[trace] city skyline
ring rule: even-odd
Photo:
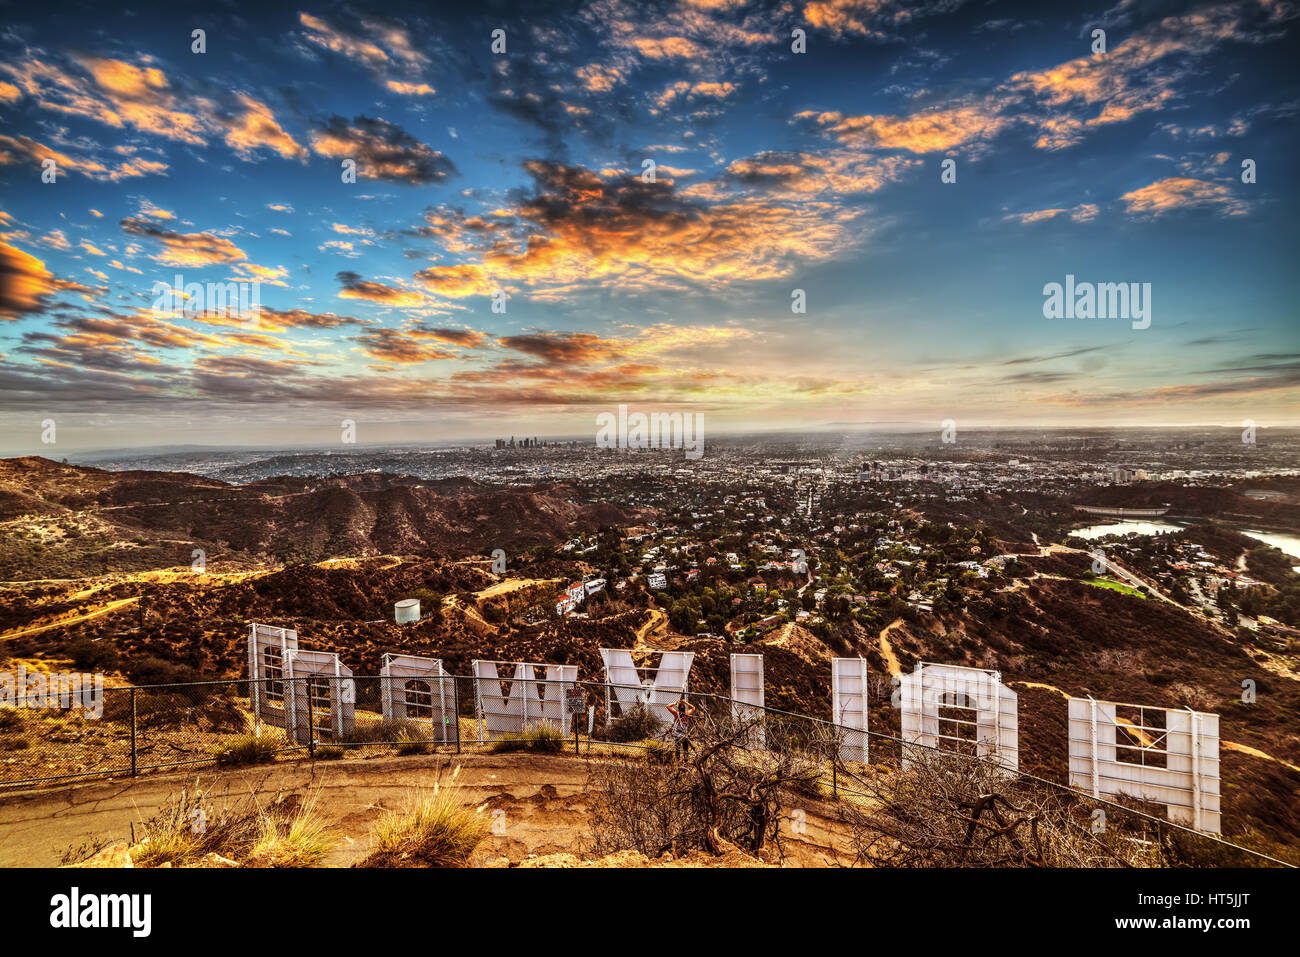
[[[710,435],[779,431],[1019,428],[1296,426],[1300,419],[1300,344],[1295,313],[1296,185],[1286,176],[1300,98],[1292,64],[1300,6],[1263,2],[1075,4],[1047,13],[1031,5],[833,0],[644,4],[607,0],[589,5],[483,5],[473,15],[405,5],[289,7],[248,14],[54,5],[0,34],[0,277],[0,451],[7,453],[172,445],[331,446],[351,420],[358,445],[531,435],[580,436],[616,406],[703,414]],[[259,316],[157,313],[156,284],[258,283]],[[1096,301],[1133,307],[1113,319],[1048,318],[1049,285],[1095,284]],[[44,422],[57,424],[58,442],[42,446]]]

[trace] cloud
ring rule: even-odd
[[[454,298],[459,298],[474,295],[489,295],[498,288],[482,267],[475,264],[430,267],[417,272],[414,277],[435,293]]]
[[[259,316],[259,328],[272,330],[290,328],[325,329],[354,324],[363,324],[364,320],[328,312],[322,313],[313,312],[300,308],[283,310],[262,306]]]
[[[932,107],[907,116],[864,115],[848,117],[837,111],[825,112],[806,111],[797,115],[796,119],[808,119],[846,144],[862,148],[894,150],[903,150],[918,154],[951,150],[994,138],[1013,124],[1015,118],[1002,114],[1000,105],[991,98],[967,98],[957,104]]]
[[[1077,144],[1090,130],[1131,120],[1142,113],[1162,111],[1176,103],[1180,85],[1199,71],[1199,61],[1227,42],[1256,43],[1279,36],[1281,24],[1300,15],[1300,7],[1289,3],[1258,4],[1255,0],[1238,0],[1152,21],[1103,55],[1087,55],[1041,70],[1017,72],[987,95],[967,94],[949,102],[928,106],[906,115],[846,115],[838,111],[802,111],[795,118],[808,121],[846,144],[868,149],[904,150],[920,154],[974,148],[984,151],[992,139],[1017,126],[1026,125],[1037,133],[1036,148],[1053,151]],[[940,10],[944,3],[906,9],[887,0],[834,0],[809,4],[804,13],[833,32],[883,36],[877,25]]]
[[[145,56],[137,64],[113,58],[80,55],[69,58],[67,68],[31,56],[14,64],[0,64],[41,109],[93,120],[116,129],[131,129],[195,146],[205,146],[213,135],[219,135],[245,160],[253,159],[258,149],[271,149],[285,158],[302,159],[307,152],[279,125],[268,105],[243,91],[213,99],[174,88],[162,69]],[[101,169],[97,178],[114,180],[167,170],[167,164],[137,157],[121,162],[111,176]],[[92,163],[82,160],[83,171],[94,176]]]
[[[1068,218],[1076,222],[1089,222],[1095,219],[1099,213],[1099,207],[1095,204],[1088,204],[1084,203],[1070,208],[1050,208],[1020,213],[1009,214],[1003,218],[1008,221],[1015,221],[1025,224],[1029,224],[1068,216]]]
[[[842,253],[852,242],[857,214],[828,202],[789,202],[735,197],[712,202],[679,194],[670,182],[643,183],[637,175],[617,175],[608,180],[581,166],[538,160],[524,163],[535,184],[535,192],[523,196],[510,212],[511,224],[485,239],[482,266],[493,276],[530,283],[563,284],[586,280],[616,281],[625,289],[777,278],[790,275],[796,262],[825,260]],[[462,230],[455,238],[466,243],[474,240]]]
[[[153,223],[138,217],[127,217],[118,224],[129,234],[155,239],[163,245],[162,251],[152,257],[154,261],[166,265],[197,268],[205,266],[238,262],[247,258],[247,254],[230,240],[209,232],[191,233],[182,233],[160,227]]]
[[[203,145],[209,124],[208,109],[212,104],[198,100],[187,100],[173,91],[165,73],[145,59],[141,66],[120,60],[90,56],[72,58],[75,68],[67,69],[32,57],[13,64],[0,65],[41,108],[97,121],[115,128],[130,128],[194,145]]]
[[[457,353],[422,342],[400,330],[388,328],[380,328],[361,335],[356,340],[363,353],[378,360],[402,364],[413,364],[436,360],[456,358]]]
[[[1050,113],[1039,121],[1041,133],[1036,146],[1054,151],[1077,143],[1088,129],[1129,120],[1140,113],[1162,110],[1176,99],[1178,86],[1197,71],[1197,61],[1227,42],[1252,43],[1276,36],[1280,24],[1300,14],[1294,4],[1242,1],[1203,6],[1179,16],[1164,16],[1142,27],[1102,55],[1083,56],[1047,69],[1014,74],[1004,88],[1009,94],[1026,94]],[[1083,108],[1100,108],[1095,115],[1083,119],[1079,114]]]
[[[0,242],[0,317],[10,320],[15,320],[27,314],[39,311],[46,306],[48,296],[54,292],[54,278],[42,261],[31,255],[6,243]]]
[[[704,56],[704,51],[701,46],[684,37],[671,36],[662,38],[650,37],[637,37],[632,42],[637,52],[648,59],[694,59]]]
[[[626,77],[623,71],[614,66],[596,63],[578,68],[577,75],[582,82],[586,90],[595,93],[607,93],[626,81]]]
[[[924,161],[895,157],[882,157],[850,149],[836,149],[817,152],[791,152],[769,151],[734,161],[727,166],[722,177],[722,183],[762,189],[772,194],[797,196],[823,193],[841,194],[876,191],[888,183],[898,181],[908,169],[922,166]],[[693,188],[683,191],[688,195],[712,193],[711,184],[698,190]]]
[[[883,39],[895,35],[897,28],[917,19],[949,12],[963,5],[964,0],[934,0],[915,2],[900,0],[813,0],[805,5],[803,15],[806,22],[836,37],[853,35],[876,39]]]
[[[425,297],[417,291],[403,289],[377,282],[364,280],[359,274],[351,271],[340,271],[336,277],[344,288],[338,294],[340,298],[363,300],[383,305],[401,307],[418,305],[424,302]]]
[[[656,98],[655,103],[661,110],[669,107],[678,99],[692,100],[702,98],[717,100],[723,100],[735,93],[738,87],[730,81],[722,82],[703,81],[694,83],[684,80],[674,82],[664,89]]]
[[[1168,177],[1122,195],[1120,199],[1127,204],[1127,212],[1135,216],[1158,217],[1189,209],[1204,209],[1230,216],[1245,214],[1248,207],[1246,202],[1236,197],[1227,185],[1183,177]]]
[[[0,134],[0,165],[22,164],[40,168],[46,160],[53,159],[57,176],[64,176],[72,170],[98,182],[117,182],[128,179],[164,173],[169,165],[161,161],[132,157],[116,161],[109,158],[101,159],[85,155],[75,155],[50,148],[24,135],[13,137]]]
[[[466,348],[478,348],[487,340],[487,336],[480,332],[468,329],[434,328],[415,327],[407,331],[412,335],[419,338],[425,338]]]
[[[358,116],[351,123],[336,114],[328,122],[311,133],[312,148],[320,155],[342,159],[349,158],[356,160],[358,174],[364,177],[414,185],[442,182],[458,171],[450,159],[406,133],[401,127],[382,119]]]
[[[244,159],[251,159],[258,149],[271,149],[285,159],[305,159],[309,153],[279,126],[268,106],[246,93],[235,94],[243,109],[227,121],[226,143]]]
[[[372,70],[378,71],[394,66],[419,69],[428,63],[427,56],[415,48],[414,42],[404,24],[374,16],[363,16],[354,28],[346,28],[305,12],[300,12],[299,19],[304,29],[304,36],[311,43],[339,54]]]
[[[386,81],[386,87],[391,91],[403,95],[411,95],[422,96],[433,95],[437,92],[434,88],[425,83],[414,83],[392,80]]]
[[[539,333],[535,334],[500,337],[498,341],[507,348],[553,363],[588,363],[613,357],[619,353],[618,345],[597,335],[589,333]]]

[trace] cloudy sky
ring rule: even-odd
[[[536,434],[594,435],[594,414],[618,406],[703,412],[712,432],[746,429],[1022,425],[1298,424],[1300,416],[1297,178],[1300,4],[1295,0],[1052,4],[965,0],[686,0],[678,3],[549,1],[533,4],[396,4],[136,6],[8,4],[0,54],[0,451],[41,450],[42,422],[53,419],[63,449],[182,444],[333,444],[350,418],[362,443]],[[1121,318],[1044,318],[1045,284],[1150,283],[1150,327]],[[257,318],[222,313],[195,297],[182,312],[158,312],[156,285],[258,282]]]

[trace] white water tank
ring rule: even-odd
[[[409,598],[395,602],[395,620],[398,624],[416,622],[420,620],[420,606],[419,599]]]

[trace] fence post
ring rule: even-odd
[[[453,721],[455,729],[456,754],[461,754],[461,740],[459,720],[459,678],[453,677],[453,697],[454,701],[453,714]]]
[[[131,686],[130,691],[130,727],[131,749],[131,777],[137,776],[137,713],[136,686]]]
[[[309,757],[314,760],[314,750],[315,746],[314,735],[314,702],[312,699],[312,687],[310,678],[304,678],[306,692],[308,719],[307,723],[308,735],[308,743]]]

